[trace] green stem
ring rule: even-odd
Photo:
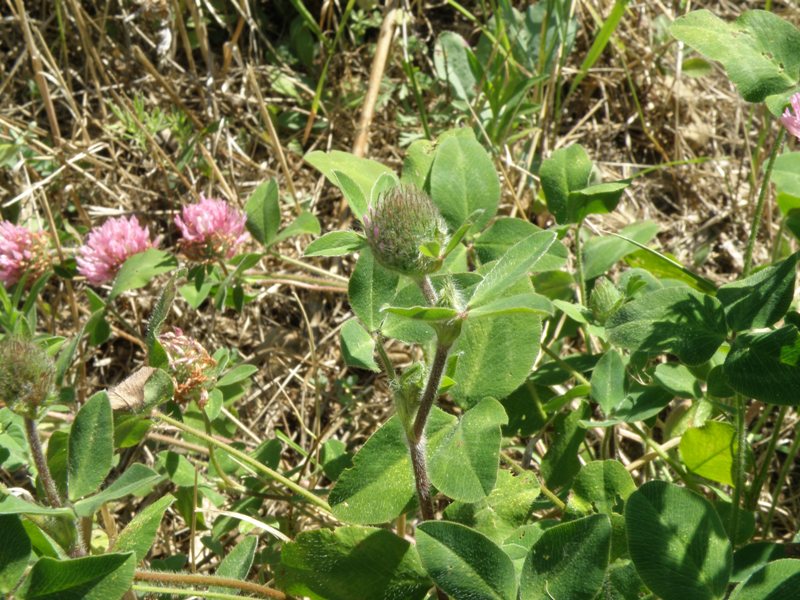
[[[393,382],[396,378],[396,372],[383,344],[383,338],[378,333],[378,338],[376,341],[376,347],[378,354],[380,360],[388,378]]]
[[[33,418],[25,417],[25,424],[29,447],[40,479],[49,503],[52,507],[57,508],[62,507],[63,504],[46,460],[38,433],[36,422]]]
[[[307,271],[314,274],[332,278],[342,283],[346,284],[349,282],[348,278],[330,272],[326,270],[296,259],[275,252],[271,254],[273,256],[281,261]]]
[[[438,390],[447,360],[450,347],[438,343],[428,378],[411,431],[407,431],[407,435],[418,498],[423,520],[435,520],[435,514],[430,489],[430,481],[427,473],[425,428],[429,414],[437,397]]]
[[[586,297],[586,285],[584,276],[582,252],[582,243],[581,236],[582,220],[575,226],[575,250],[576,272],[577,281],[580,294],[580,301],[584,306],[588,306],[588,301]]]
[[[643,441],[650,448],[663,460],[668,463],[689,488],[695,489],[697,486],[691,480],[680,464],[671,458],[665,450],[646,433],[634,423],[628,423],[628,425]]]
[[[781,406],[772,428],[772,433],[763,460],[761,467],[750,488],[745,503],[748,510],[752,511],[756,509],[761,490],[769,473],[769,469],[773,458],[782,427],[788,408],[787,406]]]
[[[739,509],[745,483],[746,457],[746,438],[747,434],[745,422],[745,414],[746,402],[742,395],[737,394],[735,398],[736,408],[736,422],[737,444],[734,468],[734,485],[732,501],[732,509],[730,519],[730,539],[734,545],[737,536],[739,524]]]
[[[307,122],[303,138],[303,144],[308,139],[318,110],[321,103],[322,96],[325,89],[325,85],[330,64],[333,58],[340,39],[345,29],[356,0],[348,0],[348,1],[336,31],[333,43],[327,47],[327,55],[315,90],[315,94],[312,103],[309,118]]]
[[[300,485],[244,453],[204,432],[197,429],[158,411],[154,411],[152,416],[161,420],[183,431],[223,450],[233,457],[244,463],[253,469],[280,483],[330,515],[331,509],[327,502]]]
[[[226,487],[230,489],[236,489],[238,486],[229,478],[220,465],[217,459],[213,445],[207,442],[207,446],[210,461],[224,485]],[[206,433],[210,436],[212,435],[211,423],[203,408],[201,409]]]
[[[785,138],[785,129],[781,128],[776,141],[772,149],[763,177],[759,194],[750,228],[750,233],[745,252],[743,273],[745,277],[749,275],[752,267],[752,263],[754,247],[760,226],[769,183],[776,158]]]
[[[551,359],[568,372],[572,374],[579,383],[586,385],[591,385],[590,381],[580,372],[561,358],[547,346],[543,345],[541,347],[544,353],[548,355]]]
[[[200,597],[216,600],[242,600],[243,597],[239,595],[207,591],[200,591],[190,588],[186,588],[166,587],[149,585],[133,584],[130,589],[143,594],[158,595],[168,594],[171,595]]]
[[[411,84],[412,91],[416,102],[421,123],[426,139],[431,140],[432,136],[428,121],[427,111],[424,102],[416,77],[413,65],[412,66],[405,55],[402,63],[407,79]]]
[[[134,574],[134,580],[191,585],[224,587],[236,589],[246,592],[257,594],[263,597],[272,598],[279,600],[283,600],[287,597],[284,593],[260,584],[233,578],[192,573],[155,571],[137,569]]]
[[[562,512],[566,509],[566,504],[553,491],[549,489],[541,479],[538,477],[541,493],[546,497]],[[524,473],[527,469],[517,464],[515,460],[505,452],[501,452],[499,457],[511,467],[511,469],[518,473]]]
[[[420,405],[415,418],[413,429],[413,434],[416,439],[421,439],[424,435],[424,429],[431,409],[436,399],[449,352],[450,347],[439,343],[437,346],[428,379],[420,401]]]
[[[796,457],[800,448],[800,423],[795,429],[795,437],[789,449],[777,479],[777,484],[773,492],[770,507],[766,519],[766,525],[765,538],[769,538],[771,533],[773,515],[778,502],[778,499],[789,474],[789,470],[794,466]]]

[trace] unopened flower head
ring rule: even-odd
[[[53,362],[45,350],[32,341],[21,338],[6,338],[0,342],[0,398],[11,410],[31,417],[35,416],[36,408],[44,403],[50,392],[55,370]]]
[[[49,266],[48,245],[48,240],[45,232],[32,232],[24,227],[18,226],[6,221],[0,221],[0,281],[7,286],[15,285],[25,274],[29,274],[26,282],[31,283],[44,273]]]
[[[176,328],[171,332],[161,334],[158,339],[167,354],[169,362],[169,371],[174,383],[174,396],[176,401],[184,405],[194,399],[201,408],[207,403],[209,396],[208,390],[212,387],[215,381],[212,372],[217,363],[196,339],[186,335],[180,329]]]
[[[246,215],[243,211],[230,205],[225,201],[201,196],[200,202],[184,206],[180,215],[176,215],[175,222],[181,233],[182,237],[180,244],[183,251],[189,259],[200,262],[234,257],[239,247],[250,237],[245,228]]]
[[[78,250],[77,264],[79,273],[87,278],[92,285],[101,285],[113,280],[122,264],[130,257],[151,248],[157,244],[150,237],[148,229],[140,225],[135,216],[130,218],[120,217],[108,219],[102,226],[93,229],[88,235],[84,244]]]
[[[410,276],[420,276],[433,272],[439,268],[441,261],[437,258],[423,254],[420,249],[424,245],[431,244],[445,246],[447,239],[446,226],[437,208],[425,193],[413,186],[401,184],[385,191],[369,209],[363,220],[365,234],[368,242],[377,260],[386,267]]]
[[[787,107],[780,120],[789,133],[800,139],[800,93],[798,93],[793,95],[790,101],[793,110],[791,110]]]

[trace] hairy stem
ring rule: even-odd
[[[28,441],[32,456],[49,503],[53,507],[62,507],[63,503],[58,492],[56,484],[48,467],[39,436],[35,420],[29,417],[25,417],[25,424]]]
[[[730,519],[730,535],[731,543],[735,545],[739,524],[740,503],[745,482],[746,458],[746,436],[745,411],[746,403],[744,397],[738,394],[735,396],[736,410],[736,422],[737,444],[734,466],[734,485],[732,501],[732,507]]]
[[[423,520],[435,520],[435,514],[430,489],[430,481],[428,477],[425,453],[426,449],[426,441],[424,438],[415,441],[409,440],[411,461],[416,485],[418,500]]]
[[[287,597],[284,593],[266,586],[238,579],[198,574],[147,571],[136,569],[133,580],[142,581],[147,581],[191,585],[226,587],[257,594],[263,597],[272,598],[283,600]]]
[[[427,472],[425,450],[426,452],[425,428],[429,414],[436,399],[450,347],[438,344],[426,385],[422,395],[412,430],[407,434],[419,503],[422,514],[424,520],[431,520],[435,518],[432,500],[430,493],[430,482]]]
[[[245,464],[250,468],[280,483],[319,508],[327,514],[331,514],[331,509],[327,502],[302,486],[263,464],[257,460],[208,434],[158,411],[153,411],[153,416],[220,449],[225,451],[231,456]]]
[[[59,508],[64,506],[46,460],[38,433],[36,421],[27,415],[24,419],[29,447],[43,487],[49,503],[52,507]],[[80,518],[75,520],[76,542],[71,553],[73,557],[81,557],[87,555],[87,547],[84,532],[84,524]]]
[[[422,395],[414,423],[413,430],[414,439],[420,440],[424,435],[424,429],[432,407],[437,397],[438,390],[446,364],[450,346],[445,346],[438,343],[426,386]]]
[[[580,297],[578,301],[585,306],[588,306],[588,302],[586,288],[583,265],[581,232],[582,222],[579,222],[575,228],[575,257],[576,275]]]
[[[422,279],[419,280],[419,285],[426,299],[431,306],[436,305],[438,298],[437,294],[433,286],[429,276],[425,275]]]
[[[750,233],[745,252],[743,273],[745,277],[749,275],[752,267],[753,252],[760,225],[770,179],[774,164],[785,137],[785,129],[781,128],[777,139],[774,144],[766,166],[750,228]]]

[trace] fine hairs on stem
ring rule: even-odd
[[[426,451],[425,428],[432,407],[436,399],[449,352],[450,346],[438,342],[426,384],[422,394],[413,426],[407,435],[418,498],[422,515],[424,520],[433,520],[435,516],[432,499],[430,495],[430,481],[428,476],[425,452]],[[429,277],[425,276],[420,280],[419,284],[426,298],[430,304],[436,304],[437,296]]]

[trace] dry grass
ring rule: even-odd
[[[381,15],[363,33],[351,23],[332,56],[321,107],[304,139],[324,52],[307,65],[294,61],[287,43],[293,10],[288,3],[139,0],[133,3],[104,0],[3,0],[0,18],[0,202],[3,216],[39,219],[69,234],[59,241],[73,247],[90,226],[108,215],[133,213],[165,235],[163,245],[172,245],[177,237],[171,217],[180,205],[206,193],[241,205],[259,182],[275,177],[283,195],[284,222],[288,222],[299,203],[318,214],[324,231],[348,225],[337,193],[301,160],[305,151],[352,148]],[[761,109],[744,104],[717,66],[710,75],[695,79],[680,74],[681,55],[664,28],[676,14],[677,2],[632,2],[609,48],[562,110],[555,130],[552,118],[497,154],[505,178],[503,211],[533,210],[536,186],[503,159],[515,161],[532,138],[544,152],[575,141],[584,145],[608,176],[627,177],[648,166],[674,161],[704,160],[699,164],[667,168],[635,181],[615,215],[590,221],[595,228],[614,231],[634,221],[653,218],[661,227],[660,246],[717,282],[739,275],[756,190],[750,182],[751,164],[761,165],[776,130]],[[357,447],[391,411],[384,379],[350,373],[341,360],[336,332],[350,312],[344,295],[274,282],[254,290],[258,297],[241,315],[204,308],[198,313],[179,302],[170,323],[184,328],[210,348],[229,346],[260,368],[256,385],[236,407],[241,426],[227,433],[250,448],[280,430],[314,456],[324,441],[334,437]],[[395,39],[370,133],[368,156],[399,168],[406,134],[421,131],[402,67],[401,39]],[[133,330],[87,352],[88,392],[116,383],[144,358],[137,342],[153,300],[147,293],[123,300],[118,308]],[[407,29],[419,42],[412,56],[423,73],[432,74],[431,49],[437,33],[455,29],[474,42],[477,28],[444,3],[418,2]],[[69,307],[76,297],[80,323],[87,315],[81,289],[61,283],[47,292],[54,316],[44,325],[53,334],[71,335],[79,325]],[[598,30],[592,15],[608,13],[611,1],[583,0],[575,7],[580,22],[575,48],[562,73],[568,82]],[[329,1],[308,5],[330,41],[340,22],[342,5]],[[763,3],[718,0],[691,3],[729,18]],[[755,263],[768,261],[778,221],[769,208]],[[783,497],[777,515],[780,531],[796,531],[797,497]],[[188,532],[176,518],[177,531],[163,537],[163,555],[188,551]],[[426,89],[427,107],[435,118],[447,100],[440,85]],[[800,26],[800,9],[794,1],[774,2],[772,10]],[[435,134],[457,122],[471,124],[471,115],[444,115],[432,121]],[[289,265],[267,258],[260,267],[269,274],[303,274]],[[328,259],[318,264],[341,276],[349,274],[349,262]],[[307,240],[283,243],[280,253],[298,258]],[[793,437],[795,416],[784,422],[783,446]],[[289,448],[282,457],[288,466],[305,460]],[[400,362],[414,359],[402,346],[393,347]],[[283,516],[279,503],[268,503],[265,513]],[[547,215],[527,215],[545,223]],[[789,482],[800,477],[795,465]],[[270,137],[271,119],[278,135]]]

